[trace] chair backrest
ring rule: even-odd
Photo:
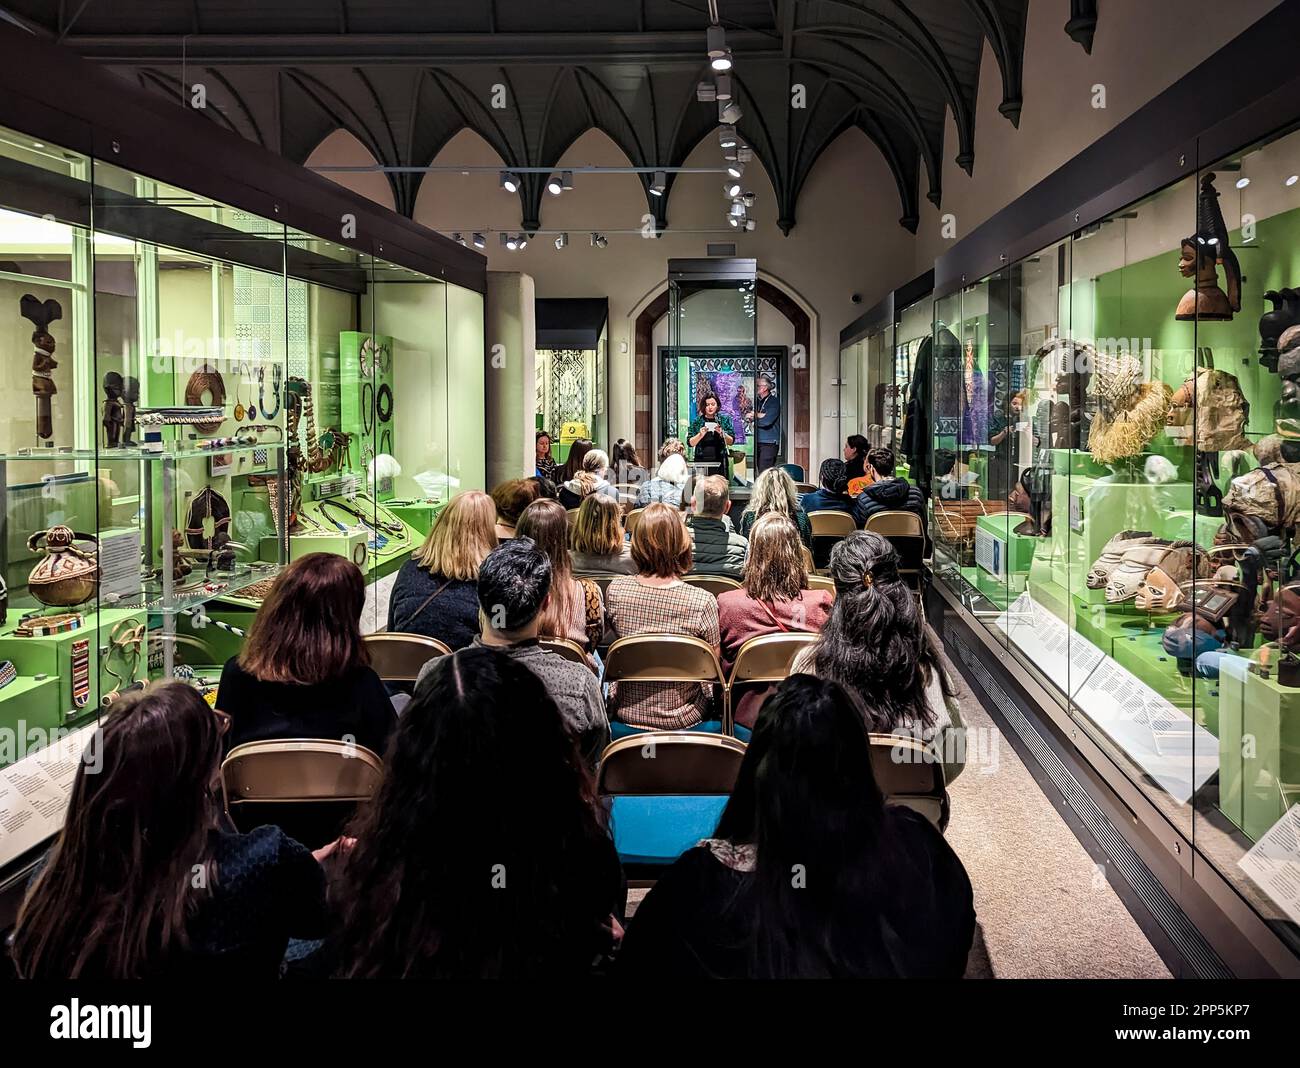
[[[566,509],[566,517],[569,528],[573,526],[578,516],[580,509],[576,508]]]
[[[783,463],[778,465],[789,474],[794,481],[799,482],[805,481],[806,475],[804,468],[799,465],[791,463]]]
[[[842,538],[854,532],[857,528],[852,515],[847,512],[835,510],[818,510],[808,513],[808,515],[814,537],[833,537]]]
[[[729,686],[751,682],[774,682],[783,680],[789,675],[794,659],[803,649],[817,640],[817,634],[800,632],[768,634],[750,639],[743,644],[737,653],[729,681]]]
[[[800,481],[796,481],[796,489],[801,496],[808,493],[814,492],[818,487],[809,483]]]
[[[809,590],[827,590],[831,592],[833,596],[836,592],[834,580],[828,576],[809,573],[807,576],[807,582]]]
[[[452,650],[444,643],[436,639],[418,634],[393,632],[368,635],[363,640],[373,668],[380,678],[389,682],[414,682],[425,663],[439,656],[451,654]]]
[[[634,508],[624,516],[624,527],[628,534],[633,533],[644,511],[644,508]]]
[[[949,816],[949,800],[945,784],[943,765],[921,740],[909,737],[874,733],[870,735],[870,755],[874,776],[888,804],[903,805],[925,816],[941,831],[945,829]]]
[[[728,736],[694,732],[648,731],[614,741],[602,753],[596,788],[602,796],[727,795],[733,790],[746,747],[743,742]]]
[[[924,537],[924,525],[920,516],[912,511],[878,511],[867,519],[863,529],[887,537],[898,535]]]
[[[705,590],[716,597],[723,593],[743,588],[742,583],[728,576],[687,574],[682,580],[686,583]]]
[[[590,581],[596,583],[600,590],[603,602],[606,598],[609,585],[614,579],[624,576],[612,574],[580,573],[575,573],[574,577],[577,579]]]
[[[695,637],[684,635],[637,635],[618,639],[609,647],[605,660],[605,678],[606,682],[625,681],[674,682],[691,681],[725,686],[726,681],[717,654],[709,644]]]
[[[543,647],[562,656],[566,659],[587,667],[591,666],[583,649],[573,640],[560,637],[548,637],[539,639],[539,644]]]
[[[384,770],[378,755],[363,747],[333,739],[278,739],[247,743],[234,748],[221,764],[220,777],[224,808],[237,828],[245,832],[266,824],[274,824],[310,848],[318,848],[337,838],[360,804],[367,803],[378,793]]]

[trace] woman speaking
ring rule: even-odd
[[[694,450],[693,457],[695,463],[709,463],[717,466],[717,472],[730,480],[730,457],[729,448],[735,441],[734,427],[730,416],[720,411],[720,402],[716,396],[709,394],[700,401],[700,412],[690,426],[688,441]]]

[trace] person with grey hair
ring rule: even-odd
[[[694,564],[692,574],[721,575],[739,580],[742,576],[748,547],[745,538],[731,530],[724,518],[730,509],[729,488],[728,480],[720,475],[711,475],[700,480],[696,488],[694,513],[686,521],[692,539]]]
[[[558,499],[567,510],[579,507],[583,499],[594,493],[599,493],[612,498],[617,503],[619,499],[618,489],[608,480],[610,464],[608,455],[604,450],[591,448],[583,456],[580,469],[573,478],[560,485],[558,491]]]
[[[481,633],[472,645],[496,649],[529,669],[539,678],[558,707],[589,766],[594,767],[609,738],[609,725],[600,686],[592,670],[541,645],[538,636],[540,621],[551,595],[552,567],[548,556],[528,537],[509,539],[490,552],[479,569],[478,588]],[[416,686],[436,666],[437,658],[423,665]]]

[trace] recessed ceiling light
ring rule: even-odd
[[[41,142],[33,142],[33,147],[37,149],[43,149],[45,146],[45,144]]]

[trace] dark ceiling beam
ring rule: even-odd
[[[1071,16],[1065,26],[1065,31],[1069,37],[1081,46],[1087,54],[1091,54],[1098,14],[1096,0],[1071,0]]]
[[[966,5],[976,17],[999,65],[1003,89],[1003,97],[998,109],[1017,129],[1023,104],[1022,89],[1023,29],[1019,35],[1021,39],[1018,44],[1012,41],[1011,28],[1006,25],[994,0],[965,0]]]
[[[370,34],[324,35],[277,34],[235,35],[71,35],[62,43],[86,58],[123,63],[174,61],[184,51],[191,61],[212,64],[272,64],[302,66],[320,64],[378,65],[383,64],[440,66],[465,64],[544,63],[561,65],[578,63],[645,62],[661,67],[673,63],[700,65],[705,60],[701,32],[654,31],[646,33]],[[767,33],[730,29],[727,42],[740,63],[749,58],[781,58],[780,42]]]

